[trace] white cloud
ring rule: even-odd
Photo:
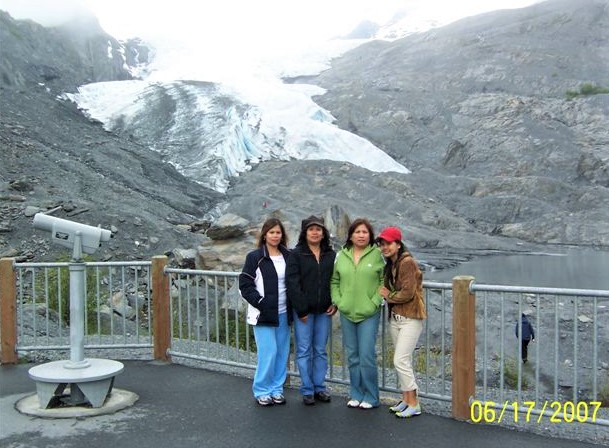
[[[9,12],[14,19],[31,19],[45,26],[54,26],[59,25],[77,16],[90,11],[84,0],[0,0],[0,9]]]
[[[451,0],[372,0],[364,1],[342,0],[309,0],[305,2],[295,2],[287,0],[233,0],[211,1],[176,0],[165,1],[135,0],[0,0],[0,9],[8,10],[15,18],[30,18],[44,25],[56,25],[84,11],[91,10],[98,18],[103,28],[118,39],[137,36],[152,40],[155,36],[177,40],[192,39],[212,40],[216,45],[230,48],[245,47],[252,51],[262,47],[266,48],[273,47],[284,48],[312,41],[324,41],[331,37],[348,33],[362,20],[367,19],[381,23],[386,21],[398,10],[441,17],[443,22],[465,16],[500,8],[521,7],[533,3],[533,0],[462,0],[458,2]]]
[[[392,0],[382,0],[374,2],[354,2],[350,0],[310,0],[306,2],[293,2],[282,0],[228,0],[209,2],[197,2],[189,0],[174,0],[170,2],[151,2],[147,0],[85,0],[95,10],[103,23],[116,32],[125,33],[131,28],[137,28],[146,33],[175,33],[180,35],[187,34],[202,33],[220,36],[237,35],[254,39],[277,39],[281,36],[302,35],[314,36],[318,34],[326,38],[332,35],[343,33],[366,16],[379,16],[379,12],[394,8],[404,1]]]

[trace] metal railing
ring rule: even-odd
[[[151,319],[150,262],[86,262],[85,298],[85,348],[90,349],[149,349],[153,346],[151,328]],[[69,315],[69,295],[70,291],[68,263],[15,263],[16,279],[16,308],[18,325],[16,351],[21,352],[44,350],[70,350]]]
[[[226,272],[190,270],[168,268],[164,271],[170,275],[171,292],[172,340],[169,355],[240,367],[253,370],[256,366],[255,342],[251,328],[245,321],[246,306],[238,291],[238,272]],[[451,400],[448,370],[447,341],[447,331],[433,331],[427,324],[415,354],[415,362],[419,367],[421,396],[447,401]],[[380,389],[389,392],[398,392],[398,383],[392,364],[393,350],[390,343],[386,314],[383,309],[378,347],[378,357]],[[349,378],[339,325],[339,318],[335,316],[329,342],[328,354],[329,358],[328,381],[339,384],[348,384]],[[446,322],[447,310],[447,293],[452,287],[450,283],[428,283],[425,288],[427,306],[438,310],[443,327]],[[298,377],[293,349],[289,364],[289,374]]]
[[[532,421],[595,423],[609,427],[608,412],[597,413],[602,401],[606,407],[609,396],[608,351],[609,335],[600,336],[600,320],[609,321],[609,291],[515,286],[481,285],[473,283],[470,288],[477,298],[478,335],[480,339],[476,367],[482,374],[482,378],[478,381],[475,400],[495,409],[498,413],[508,411],[524,416],[525,422]],[[535,337],[529,348],[529,363],[521,363],[522,347],[522,332],[519,325],[520,317],[525,312],[532,320]]]
[[[256,363],[255,344],[250,326],[245,323],[244,306],[237,287],[237,272],[204,271],[166,268],[165,272],[170,276],[170,311],[172,323],[171,328],[171,347],[167,353],[173,357],[182,357],[238,367],[253,369]]]
[[[474,420],[475,407],[493,408],[495,416],[511,411],[513,423],[521,415],[540,415],[547,419],[550,413],[563,419],[575,414],[578,404],[609,400],[608,353],[600,344],[607,344],[608,335],[601,333],[600,321],[609,319],[609,291],[479,285],[470,277],[461,277],[450,283],[423,282],[428,316],[413,359],[421,397],[452,403],[454,417]],[[112,262],[86,263],[86,322],[85,349],[140,349],[158,359],[184,358],[254,370],[256,363],[256,349],[252,329],[245,321],[245,303],[238,291],[237,272],[206,271],[169,268],[165,257],[156,257],[150,262]],[[16,263],[9,258],[0,261],[0,322],[3,362],[15,362],[11,355],[33,351],[68,350],[70,346],[68,320],[68,263]],[[393,393],[400,392],[392,363],[393,349],[384,312],[377,343],[380,390]],[[348,373],[338,318],[334,318],[330,340],[328,381],[348,385]],[[529,349],[529,364],[520,363],[520,342],[514,331],[521,314],[530,310],[536,337]],[[609,427],[605,406],[598,415],[577,420]],[[554,409],[542,409],[544,403],[560,403],[560,414]],[[289,366],[290,375],[298,377],[292,353]],[[455,414],[455,403],[464,400],[466,407]],[[472,328],[463,333],[463,321]],[[13,324],[16,329],[14,339],[10,330]],[[534,403],[533,407],[525,408],[524,403]],[[466,385],[456,392],[459,383]]]
[[[564,419],[570,416],[564,412],[565,403],[592,403],[607,399],[609,384],[599,356],[599,309],[609,313],[609,306],[601,309],[600,300],[609,303],[609,291],[496,286],[471,283],[470,292],[479,294],[476,310],[476,371],[481,373],[476,380],[476,388],[470,402],[499,403],[494,407],[500,411],[506,402],[514,404],[503,410]],[[173,279],[172,316],[180,325],[179,334],[174,333],[170,355],[254,369],[256,362],[253,333],[245,322],[245,307],[237,288],[237,273],[166,269]],[[414,356],[420,395],[425,398],[450,402],[452,398],[452,287],[451,283],[423,282],[428,316]],[[382,391],[397,393],[399,388],[392,364],[392,344],[389,337],[386,315],[383,311],[378,344],[378,358],[380,387]],[[329,368],[327,381],[339,384],[348,384],[348,376],[339,327],[339,319],[335,318],[329,344]],[[536,338],[526,366],[520,362],[520,340],[514,332],[521,314],[535,308],[534,321]],[[572,305],[571,319],[546,311],[541,315],[546,302],[558,307],[557,296],[569,300]],[[587,327],[574,332],[572,341],[564,332],[564,328],[581,320],[588,322]],[[571,384],[565,384],[560,375],[566,370],[558,367],[574,359],[570,368]],[[540,410],[545,402],[561,403],[561,412]],[[578,421],[609,425],[599,414]],[[591,349],[584,353],[580,348],[581,334],[587,330],[585,338]],[[540,347],[550,340],[554,346],[547,357]],[[288,370],[291,375],[298,376],[292,354]],[[587,374],[580,368],[582,364],[595,367]],[[521,406],[525,403],[534,403],[540,409]],[[578,310],[591,314],[590,322]]]

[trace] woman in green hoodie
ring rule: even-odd
[[[346,243],[336,256],[331,283],[331,292],[332,302],[340,312],[343,343],[346,351],[350,378],[350,399],[346,405],[352,408],[369,409],[380,406],[376,356],[376,342],[383,299],[378,292],[383,280],[384,262],[381,252],[375,244],[373,229],[368,220],[360,218],[354,221],[349,228]]]

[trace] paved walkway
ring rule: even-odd
[[[367,411],[346,408],[344,398],[336,396],[330,404],[319,403],[309,407],[303,406],[297,390],[286,390],[287,405],[264,408],[257,406],[251,396],[251,379],[174,364],[163,364],[147,361],[125,361],[125,371],[116,378],[115,387],[135,393],[140,397],[135,405],[114,414],[86,418],[48,419],[26,416],[15,410],[14,405],[18,400],[35,392],[35,383],[28,377],[28,370],[33,365],[0,366],[0,446],[7,448],[44,448],[49,447],[108,448],[135,447],[139,448],[240,447],[284,448],[429,447],[524,447],[579,448],[599,446],[573,441],[558,439],[487,425],[477,425],[428,414],[408,420],[400,420],[392,416],[385,407]]]

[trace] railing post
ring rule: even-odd
[[[171,326],[170,303],[169,278],[164,271],[169,259],[165,256],[154,256],[152,259],[152,279],[153,323],[154,353],[154,359],[162,361],[170,361],[170,357],[168,354],[171,344]]]
[[[470,398],[474,398],[475,390],[475,349],[476,343],[475,320],[475,295],[469,292],[470,285],[475,279],[471,276],[455,276],[453,280],[453,331],[452,354],[452,415],[454,419],[465,420],[470,419]]]
[[[16,349],[17,339],[17,333],[16,300],[17,296],[16,291],[16,283],[17,277],[14,268],[15,259],[11,258],[2,258],[0,261],[0,342],[1,346],[0,353],[0,364],[14,364],[18,362],[18,357]]]

